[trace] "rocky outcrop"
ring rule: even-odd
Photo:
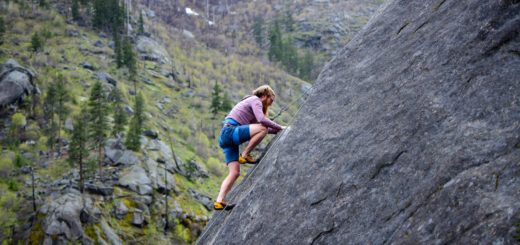
[[[274,145],[253,172],[228,198],[239,204],[232,211],[213,216],[198,244],[515,244],[516,224],[520,218],[519,174],[520,170],[520,82],[520,3],[516,1],[448,1],[395,0],[385,4],[385,8],[325,67],[294,123]]]
[[[138,164],[139,160],[133,151],[127,150],[123,144],[121,138],[115,139],[117,138],[110,138],[105,145],[105,149],[106,161],[111,165],[119,166],[120,165],[126,166]]]
[[[15,60],[10,59],[4,63],[1,69],[0,76],[0,106],[4,106],[13,104],[21,101],[25,95],[26,96],[31,95],[39,93],[38,87],[34,84],[33,80],[36,74],[32,71],[19,65]]]
[[[47,203],[41,207],[39,212],[45,215],[45,220],[43,221],[42,228],[45,234],[45,240],[55,240],[59,237],[65,238],[68,240],[78,240],[84,236],[84,235],[80,219],[80,215],[81,211],[84,207],[82,199],[79,192],[73,189],[70,189],[62,195],[58,194]]]
[[[296,45],[300,47],[311,47],[317,50],[323,51],[330,55],[334,56],[347,42],[351,40],[368,21],[370,16],[372,16],[384,1],[378,0],[350,0],[348,1],[306,1],[304,5],[294,14],[295,24],[295,32],[294,36]]]
[[[168,53],[163,46],[162,46],[156,41],[148,37],[144,36],[139,36],[136,42],[136,48],[139,53],[141,59],[146,60],[158,62],[162,64],[171,64],[171,59]]]
[[[134,165],[130,167],[123,170],[119,179],[119,185],[127,188],[141,195],[151,195],[153,190],[151,185],[152,183],[146,172],[143,168],[138,165]]]

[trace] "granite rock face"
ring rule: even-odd
[[[0,70],[0,106],[5,106],[19,102],[23,99],[23,97],[39,93],[39,89],[34,83],[34,79],[36,74],[32,71],[19,65],[15,60],[10,59],[4,63]]]
[[[520,215],[520,5],[517,1],[441,0],[437,1],[398,0],[387,2],[354,39],[325,67],[291,128],[285,131],[254,171],[227,198],[239,204],[233,211],[217,213],[210,221],[198,244],[513,244]]]

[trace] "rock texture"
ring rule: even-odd
[[[252,174],[228,197],[239,204],[232,212],[218,212],[210,221],[197,244],[514,244],[515,224],[520,218],[520,14],[520,3],[516,1],[455,1],[451,0],[425,1],[396,0],[388,2],[360,33],[325,67],[293,126],[278,140]]]
[[[0,70],[0,106],[4,106],[16,103],[22,100],[24,96],[35,94],[39,93],[38,88],[34,83],[33,80],[35,78],[36,74],[32,71],[19,65],[15,60],[10,59],[4,64]]]

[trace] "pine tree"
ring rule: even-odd
[[[254,38],[259,47],[262,47],[263,45],[263,29],[264,21],[262,17],[260,16],[259,16],[255,18],[255,21],[253,25],[253,32]]]
[[[127,119],[126,112],[124,111],[122,94],[118,88],[114,88],[112,91],[110,96],[113,102],[113,112],[114,122],[112,130],[112,135],[115,136],[119,133],[123,132],[125,125],[126,127]]]
[[[44,112],[47,122],[47,127],[45,130],[47,134],[48,138],[48,142],[47,143],[50,149],[50,152],[53,152],[57,136],[57,124],[54,117],[56,112],[56,85],[55,83],[51,83],[49,86],[44,102],[44,106],[43,108]]]
[[[221,107],[221,111],[228,112],[232,109],[232,102],[227,92],[225,92],[222,100]]]
[[[284,22],[285,28],[287,33],[288,32],[293,32],[294,30],[294,21],[292,15],[291,9],[288,5],[286,8]]]
[[[74,21],[77,21],[78,20],[80,16],[79,11],[79,5],[78,0],[72,0],[72,16]]]
[[[117,67],[120,68],[124,65],[124,58],[122,49],[121,40],[119,33],[116,31],[117,32],[113,32],[114,46],[115,59]]]
[[[124,15],[124,10],[119,4],[119,0],[94,0],[93,9],[94,7],[94,14],[92,22],[95,28],[103,29],[107,29],[109,26],[112,30],[112,32],[119,31],[123,27]]]
[[[292,74],[296,75],[298,70],[298,55],[297,50],[293,42],[291,37],[288,37],[282,41],[282,53],[280,59],[280,60],[285,67],[287,71]]]
[[[140,137],[142,133],[144,126],[144,109],[145,111],[144,103],[144,99],[141,93],[138,93],[135,98],[135,112],[131,120],[130,125],[125,143],[128,149],[135,151],[140,150]]]
[[[106,21],[105,20],[106,16],[105,18],[106,1],[102,0],[94,0],[93,9],[94,7],[94,15],[92,21],[94,27],[98,28],[102,28],[104,25]]]
[[[66,84],[65,79],[62,74],[58,74],[58,75],[55,82],[56,84],[55,89],[56,87],[56,92],[55,90],[56,96],[55,100],[56,102],[55,111],[57,115],[58,119],[57,126],[58,126],[57,133],[57,139],[59,140],[60,139],[60,135],[61,129],[66,117],[69,113],[70,110],[66,104],[66,103],[70,98],[69,92],[66,87]],[[59,155],[60,153],[60,146],[59,144],[57,149],[58,153]]]
[[[42,49],[43,49],[43,42],[41,38],[39,36],[37,32],[35,32],[32,37],[31,40],[31,52],[32,50],[34,54]]]
[[[141,10],[139,13],[139,27],[138,32],[139,34],[143,34],[144,32],[144,22],[142,12]]]
[[[310,50],[306,50],[302,59],[299,70],[300,70],[300,74],[301,78],[307,81],[311,81],[312,79],[312,72],[314,65],[314,57],[311,51]]]
[[[109,127],[108,122],[108,114],[109,110],[106,96],[101,82],[97,81],[94,85],[91,90],[90,96],[88,104],[89,122],[90,122],[89,129],[89,138],[94,147],[92,147],[98,151],[98,156],[99,172],[101,175],[101,165],[103,161],[103,156],[102,152],[107,136],[107,132]]]
[[[0,44],[1,46],[4,42],[4,35],[6,31],[5,25],[3,17],[0,17]]]
[[[210,107],[211,113],[213,114],[213,118],[215,118],[219,111],[221,111],[221,109],[222,99],[220,94],[222,91],[219,84],[215,81],[212,94],[212,99]]]
[[[131,77],[135,76],[137,67],[135,54],[133,51],[133,47],[131,43],[127,38],[123,42],[123,54],[124,64],[129,70]]]
[[[268,57],[270,61],[280,61],[282,56],[282,37],[278,21],[276,20],[275,20],[270,30],[269,37],[270,46],[268,52]]]
[[[86,108],[82,107],[80,114],[76,117],[69,147],[69,161],[72,165],[79,164],[79,170],[80,180],[79,187],[82,194],[84,190],[84,181],[85,177],[84,170],[84,164],[86,159],[88,155],[88,149],[87,145],[88,141],[88,135],[87,122],[89,121],[88,114]]]

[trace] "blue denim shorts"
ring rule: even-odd
[[[222,127],[219,138],[219,145],[223,150],[225,157],[226,165],[233,161],[238,161],[239,153],[239,145],[244,142],[249,141],[250,137],[250,132],[249,125],[242,125],[238,124],[235,120],[227,118],[224,122],[225,125]]]

